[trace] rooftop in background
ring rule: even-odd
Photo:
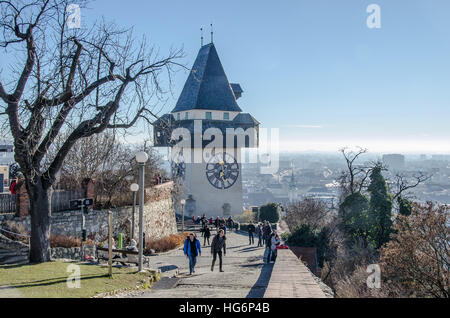
[[[242,90],[238,84],[233,84],[234,90],[229,83],[213,43],[210,43],[201,47],[193,66],[175,107],[171,112],[176,112],[194,109],[202,109],[228,111],[236,111],[240,112],[241,110],[236,101],[236,97],[233,90],[240,96]]]

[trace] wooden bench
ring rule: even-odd
[[[139,252],[135,251],[128,250],[112,249],[112,262],[118,262],[122,264],[122,265],[126,265],[123,263],[127,263],[138,264],[138,258]],[[107,260],[108,261],[109,259],[108,254],[110,249],[102,247],[97,247],[96,250],[97,255],[97,259]],[[133,255],[134,257],[129,258],[131,257],[124,258],[123,259],[122,254],[129,255]],[[114,258],[114,254],[121,253],[120,258],[118,257]],[[99,254],[99,251],[104,251],[108,253],[103,253]]]

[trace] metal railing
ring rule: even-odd
[[[4,193],[0,193],[0,213],[15,213],[17,208],[18,204],[17,205],[18,195],[16,194]]]
[[[18,233],[9,231],[4,229],[0,228],[0,232],[2,232],[10,234],[17,236],[23,237],[27,238],[28,243],[27,243],[29,247],[30,243],[30,236],[28,235]]]

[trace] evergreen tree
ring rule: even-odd
[[[388,242],[391,231],[392,223],[392,196],[388,193],[388,189],[385,178],[382,175],[381,171],[382,171],[381,167],[378,163],[370,174],[370,184],[368,188],[370,195],[369,217],[371,226],[370,231],[370,237],[372,242],[377,249],[387,242]]]
[[[399,208],[399,214],[406,216],[407,216],[411,215],[412,211],[412,206],[411,201],[407,200],[409,199],[404,198],[401,196],[400,195],[397,199],[397,201]]]
[[[275,223],[279,221],[281,213],[281,209],[279,205],[276,203],[269,203],[260,207],[260,220],[262,221],[266,220],[270,222],[271,223]]]
[[[368,198],[359,192],[357,192],[346,197],[344,201],[340,204],[339,209],[339,217],[341,220],[343,226],[343,230],[346,235],[346,237],[353,241],[358,241],[362,239],[365,246],[367,246],[370,227],[369,220],[369,202]]]

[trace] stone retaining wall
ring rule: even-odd
[[[56,248],[51,248],[51,258],[54,259],[66,259],[77,260],[81,260],[81,258],[80,247],[65,248],[61,247],[54,247]],[[87,255],[95,257],[95,246],[85,246],[84,249],[84,255],[88,254]]]
[[[173,182],[169,182],[146,189],[143,219],[143,230],[146,235],[146,239],[158,239],[168,235],[177,233],[176,221],[172,198]],[[51,217],[51,234],[62,235],[77,237],[81,237],[81,228],[82,212],[77,210],[53,213]],[[107,238],[108,230],[108,210],[94,210],[85,216],[85,224],[88,238],[98,241],[102,241]],[[116,236],[120,233],[124,233],[127,238],[130,237],[131,229],[132,207],[120,207],[122,208],[111,209],[113,221],[113,235]],[[23,224],[30,231],[30,215],[22,219],[11,214],[2,214],[0,217],[0,225],[7,220]],[[136,206],[135,217],[135,238],[137,241],[138,230],[139,206]]]

